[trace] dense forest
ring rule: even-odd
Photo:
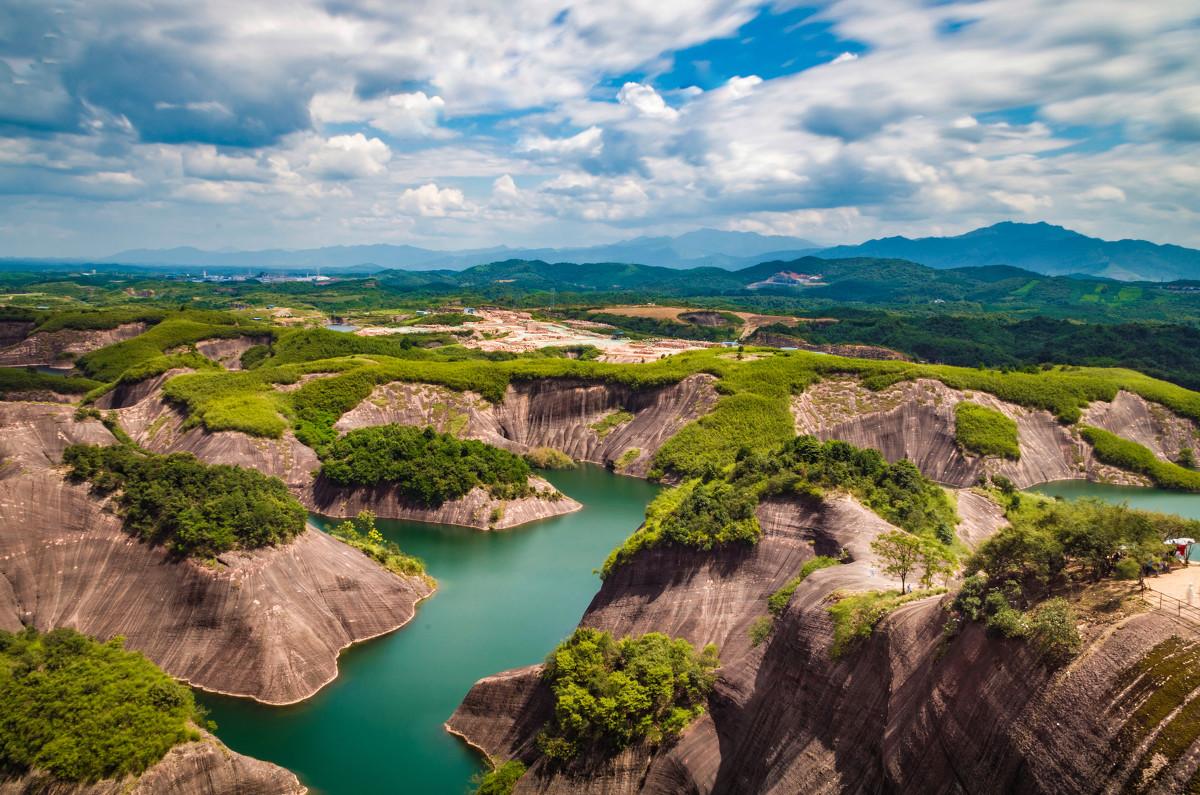
[[[189,453],[162,455],[141,452],[126,445],[109,446],[73,445],[65,450],[63,458],[74,478],[90,481],[99,492],[113,493],[122,510],[126,529],[147,541],[165,544],[176,554],[210,558],[227,551],[285,543],[304,531],[307,513],[278,478],[269,477],[256,470],[236,466],[204,464]]]
[[[0,630],[0,742],[0,772],[21,774],[33,768],[65,781],[94,781],[140,773],[163,757],[175,744],[201,738],[196,724],[203,722],[190,690],[169,677],[140,654],[124,650],[120,638],[102,644],[65,627],[42,634],[31,627],[14,634]]]

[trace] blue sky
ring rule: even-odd
[[[88,256],[134,247],[287,248],[386,241],[442,248],[502,244],[585,244],[706,227],[794,235],[832,244],[891,234],[952,234],[1001,220],[1046,220],[1106,238],[1137,237],[1200,247],[1200,8],[1194,1],[1022,0],[840,0],[821,4],[615,0],[589,3],[451,0],[427,7],[383,0],[159,0],[7,0],[0,16],[0,256]]]

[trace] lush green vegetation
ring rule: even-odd
[[[13,393],[47,391],[66,394],[81,394],[101,386],[100,382],[77,376],[64,376],[41,373],[34,368],[12,367],[0,367],[0,399],[7,399],[8,394]]]
[[[285,543],[304,531],[307,513],[278,478],[267,477],[255,470],[225,465],[206,465],[187,452],[161,455],[143,453],[124,445],[105,447],[73,444],[64,451],[64,459],[73,477],[90,481],[98,491],[113,493],[123,512],[126,528],[148,542],[165,544],[176,554],[210,558],[233,549],[247,549]]]
[[[140,773],[161,759],[173,745],[201,737],[195,725],[202,720],[189,689],[175,682],[139,653],[125,651],[120,637],[102,645],[65,627],[41,635],[31,627],[16,634],[0,631],[0,771],[18,774],[31,770],[45,771],[62,780],[82,783]]]
[[[330,534],[362,552],[389,570],[398,575],[423,577],[432,585],[434,580],[426,574],[424,562],[420,558],[404,553],[395,542],[386,539],[376,527],[374,513],[364,509],[352,520],[343,521],[330,530]]]
[[[1109,325],[1043,317],[1014,320],[1008,317],[978,313],[966,315],[904,314],[855,310],[838,314],[839,323],[792,328],[772,325],[771,331],[801,335],[807,342],[819,344],[858,343],[877,345],[901,351],[922,360],[960,366],[1018,369],[1038,366],[1046,362],[1105,367],[1126,367],[1194,389],[1200,389],[1200,332],[1195,325],[1156,323],[1119,323]]]
[[[390,424],[353,430],[333,443],[323,457],[321,475],[341,486],[374,486],[385,482],[405,498],[434,507],[463,496],[478,486],[482,486],[499,499],[515,499],[529,495],[529,466],[522,458],[512,453],[475,440],[464,440],[426,428]]]
[[[635,316],[601,311],[574,311],[566,310],[558,314],[577,319],[602,323],[630,333],[637,337],[661,337],[690,339],[714,342],[735,339],[741,331],[741,320],[734,315],[721,312],[723,322],[712,324],[688,322],[686,317],[677,320]]]
[[[1102,429],[1085,425],[1080,428],[1081,435],[1092,445],[1096,458],[1104,463],[1145,475],[1161,488],[1191,491],[1200,491],[1200,473],[1177,464],[1160,460],[1146,447]]]
[[[882,517],[940,548],[953,544],[957,516],[945,491],[922,475],[907,459],[890,465],[877,451],[860,449],[839,441],[821,442],[808,435],[793,438],[769,453],[740,451],[737,462],[724,471],[709,469],[702,478],[693,478],[661,494],[648,506],[644,525],[609,556],[602,571],[605,575],[642,549],[660,544],[676,544],[704,549],[728,543],[756,543],[761,532],[754,510],[764,496],[790,495],[802,498],[818,497],[827,490],[847,490]]]
[[[873,591],[849,594],[836,592],[832,596],[833,601],[827,609],[833,621],[834,632],[830,653],[835,660],[852,650],[860,643],[869,638],[874,628],[884,617],[897,608],[907,603],[943,593],[945,588],[923,589],[904,594],[898,591]]]
[[[547,657],[543,675],[555,696],[554,716],[538,736],[538,747],[546,756],[566,761],[588,751],[613,752],[640,741],[657,745],[679,734],[703,709],[719,663],[716,647],[711,644],[698,653],[687,641],[652,632],[637,638],[614,639],[609,633],[581,627]]]
[[[574,468],[577,464],[572,458],[562,451],[551,447],[537,447],[529,450],[524,456],[527,463],[532,467],[548,470],[561,470]]]
[[[606,438],[613,430],[622,425],[629,423],[634,419],[634,415],[630,412],[623,410],[616,410],[607,414],[598,421],[593,423],[589,426],[596,434],[601,439]]]
[[[174,314],[136,337],[88,353],[79,358],[77,366],[90,376],[106,382],[116,381],[130,368],[161,356],[171,349],[192,345],[202,340],[272,333],[270,328],[246,321],[230,313],[187,311]]]
[[[1095,500],[1054,501],[1013,492],[1007,496],[1007,516],[1010,523],[985,542],[966,563],[967,578],[953,605],[959,621],[982,621],[995,632],[1006,637],[1026,637],[1036,642],[1051,662],[1060,663],[1074,653],[1079,643],[1068,604],[1056,601],[1043,602],[1073,582],[1140,578],[1150,565],[1161,563],[1172,551],[1161,542],[1167,538],[1198,535],[1200,521],[1106,504]]]
[[[517,782],[526,772],[526,767],[520,760],[509,760],[483,776],[479,780],[475,795],[510,795]]]
[[[956,429],[955,434],[957,444],[965,451],[983,456],[997,456],[1018,460],[1020,456],[1017,423],[999,411],[968,401],[962,401],[955,406]]]
[[[53,332],[67,329],[78,330],[108,330],[126,324],[140,322],[155,324],[167,317],[168,312],[164,310],[144,307],[125,307],[118,306],[105,309],[76,309],[47,313],[38,324],[35,330],[41,332]]]

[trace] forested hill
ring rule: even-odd
[[[819,251],[822,257],[901,257],[935,268],[975,267],[1003,264],[1051,275],[1081,274],[1127,280],[1163,281],[1200,278],[1200,251],[1175,245],[1163,245],[1132,239],[1109,241],[1083,235],[1065,228],[1044,223],[1028,224],[1005,222],[952,237],[932,237],[912,239],[898,236],[872,240],[858,245],[839,246]]]
[[[471,295],[483,300],[509,301],[526,305],[545,304],[553,292],[564,301],[575,299],[586,301],[727,298],[743,305],[792,309],[817,309],[834,305],[861,304],[892,308],[971,311],[985,310],[1115,321],[1137,319],[1188,321],[1200,319],[1200,285],[1185,283],[1129,283],[1097,278],[1041,275],[1009,266],[934,269],[907,260],[864,257],[829,259],[809,256],[793,260],[761,263],[735,272],[709,266],[686,270],[622,263],[549,263],[538,260],[510,260],[477,266],[461,272],[386,271],[374,277],[375,283],[389,291],[432,295]],[[807,285],[777,285],[750,287],[780,273],[804,274],[815,278]]]

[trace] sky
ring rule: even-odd
[[[704,227],[796,236],[830,244],[890,235],[956,234],[1001,220],[1048,221],[1107,239],[1133,237],[1200,247],[1200,4],[1193,0],[836,0],[818,5],[706,0],[536,0],[409,2],[376,0],[0,0],[0,256],[98,256],[137,247],[296,248],[359,243],[406,243],[433,248],[592,244]]]

